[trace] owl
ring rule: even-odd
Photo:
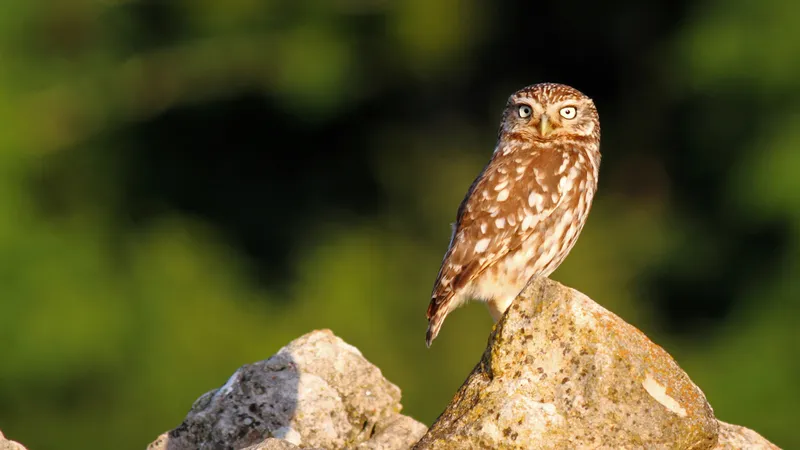
[[[493,318],[496,322],[532,277],[548,276],[560,265],[576,242],[588,216],[596,190],[601,156],[599,151],[600,129],[598,113],[592,100],[575,89],[562,84],[542,83],[526,87],[511,95],[504,110],[496,146],[488,164],[470,187],[458,210],[449,246],[436,279],[427,313],[428,323],[426,342],[429,347],[438,334],[445,319],[450,312],[470,299],[485,301]]]

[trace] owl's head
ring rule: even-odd
[[[567,85],[551,83],[540,83],[523,88],[511,95],[507,104],[500,133],[516,134],[527,140],[544,141],[554,140],[562,137],[599,139],[600,130],[598,113],[592,100],[577,90]]]

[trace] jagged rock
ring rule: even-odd
[[[26,448],[20,444],[14,441],[7,440],[3,434],[0,430],[0,450],[26,450]]]
[[[733,448],[740,443],[755,442],[759,437],[718,423],[704,395],[667,353],[638,330],[579,292],[545,278],[532,281],[514,302],[492,333],[483,357],[449,405],[414,449],[505,449],[518,448],[533,449],[632,448],[711,449],[718,445],[718,432],[722,431],[718,448]]]
[[[741,449],[756,450],[780,450],[779,448],[754,431],[740,426],[728,424],[719,420],[719,440],[717,445],[713,450],[737,450]]]
[[[367,361],[356,348],[346,343],[328,330],[310,332],[293,341],[267,360],[244,366],[235,372],[223,386],[202,396],[195,402],[183,423],[175,429],[162,435],[147,448],[152,450],[213,449],[269,449],[314,448],[331,449],[356,448],[407,449],[422,436],[425,426],[398,414],[401,409],[399,388],[385,379],[378,368]]]

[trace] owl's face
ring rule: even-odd
[[[524,88],[512,95],[507,104],[502,127],[502,132],[516,134],[526,139],[541,141],[547,141],[564,137],[572,137],[599,138],[599,120],[597,111],[592,100],[573,88],[565,85],[549,83],[541,83]]]

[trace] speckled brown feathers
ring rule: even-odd
[[[469,299],[486,300],[493,318],[497,321],[531,277],[549,275],[561,264],[575,243],[588,215],[596,188],[600,161],[599,145],[600,129],[597,111],[589,98],[569,86],[544,83],[524,88],[511,96],[505,109],[496,148],[489,163],[473,183],[459,208],[451,240],[436,280],[427,313],[429,324],[426,336],[428,347],[436,337],[448,313]]]

